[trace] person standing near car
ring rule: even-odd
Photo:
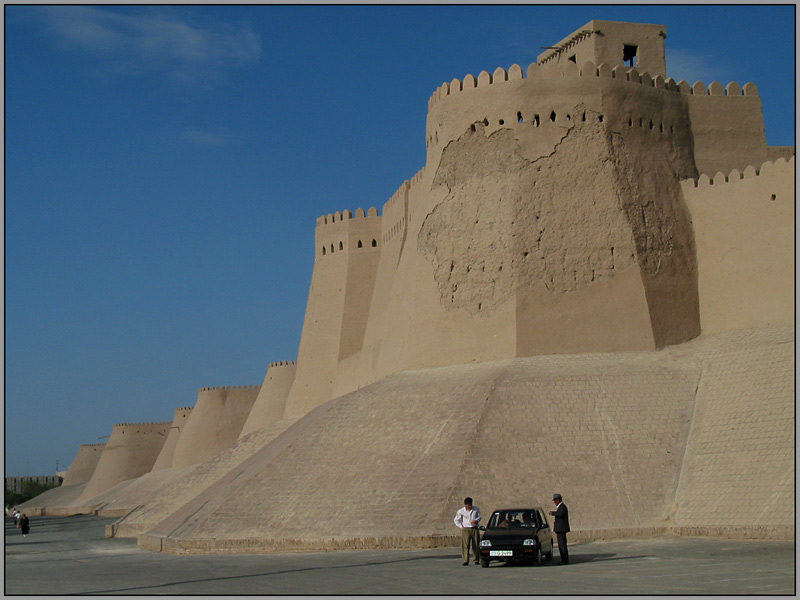
[[[560,556],[560,564],[569,564],[569,558],[567,546],[567,534],[570,530],[568,515],[568,509],[562,500],[562,496],[557,493],[552,497],[557,509],[548,513],[554,517],[553,531],[555,532]]]
[[[474,557],[474,563],[479,565],[479,523],[482,517],[479,508],[473,505],[471,496],[464,499],[464,507],[458,510],[455,516],[454,521],[455,525],[461,529],[462,533],[462,566],[468,566],[469,562],[470,546]]]

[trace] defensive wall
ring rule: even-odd
[[[791,356],[793,328],[785,327],[706,337],[661,351],[545,356],[405,372],[389,377],[320,406],[156,526],[137,537],[143,547],[177,553],[247,552],[452,545],[458,540],[451,519],[466,494],[472,495],[485,512],[507,504],[549,504],[549,494],[558,489],[569,502],[574,541],[667,533],[752,538],[791,539],[793,532],[791,414],[793,403]],[[739,436],[754,426],[749,445],[741,448],[722,415],[735,420]],[[320,497],[332,498],[327,521],[317,521]],[[747,482],[750,469],[761,469],[756,488]],[[765,415],[759,416],[753,401],[767,400]],[[403,506],[404,519],[396,520],[397,505]],[[710,411],[700,424],[697,412]]]
[[[114,425],[110,436],[103,449],[96,467],[80,498],[89,499],[124,481],[138,477],[149,472],[152,468],[167,438],[171,422],[147,422],[145,423],[124,423]]]
[[[197,402],[184,424],[173,453],[172,468],[178,469],[200,463],[211,458],[219,452],[232,445],[239,436],[261,388],[260,385],[246,386],[208,387],[199,389]]]
[[[240,438],[245,436],[257,430],[272,424],[282,419],[284,414],[289,393],[295,380],[296,366],[295,361],[281,361],[270,364],[256,399],[239,435]]]
[[[68,469],[63,481],[62,485],[67,486],[85,483],[89,481],[95,470],[102,454],[105,444],[85,444],[80,446],[75,458]]]
[[[732,170],[682,182],[683,194],[692,219],[697,245],[701,326],[705,333],[792,322],[794,313],[795,235],[795,160],[793,156],[787,160],[782,158],[740,171]]]
[[[339,360],[361,350],[381,251],[381,219],[374,207],[367,210],[357,209],[354,216],[349,210],[318,218],[315,233],[315,260],[303,327],[305,335],[301,336],[295,380],[286,402],[285,417],[300,417],[318,404],[320,398],[330,399],[333,395],[337,369]]]
[[[157,459],[153,466],[152,471],[156,471],[164,469],[168,469],[172,467],[175,449],[177,446],[180,435],[189,417],[193,410],[193,407],[182,407],[175,410],[174,417],[167,438]]]
[[[168,459],[146,476],[118,483],[83,503],[108,514],[126,514],[108,534],[136,536],[145,547],[172,552],[233,552],[456,545],[452,516],[468,493],[486,512],[507,503],[548,505],[551,492],[561,491],[570,507],[574,541],[660,533],[789,539],[794,536],[794,147],[767,147],[756,85],[676,82],[666,76],[663,26],[592,21],[548,50],[524,71],[517,65],[446,82],[430,97],[426,131],[427,161],[381,208],[333,213],[317,219],[313,271],[297,362],[270,363],[262,386],[202,389]],[[332,518],[321,524],[317,514],[324,503]],[[397,505],[409,518],[396,520]]]

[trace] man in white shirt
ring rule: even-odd
[[[479,508],[472,505],[472,498],[468,497],[464,499],[464,507],[458,510],[454,519],[454,524],[462,530],[462,552],[463,566],[469,566],[469,560],[470,546],[474,557],[474,563],[479,565],[479,523],[482,517]]]

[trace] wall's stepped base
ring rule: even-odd
[[[472,495],[486,513],[505,504],[545,504],[555,490],[568,498],[575,541],[646,535],[703,535],[786,540],[795,527],[791,511],[765,511],[749,523],[740,522],[738,505],[773,505],[769,497],[793,507],[793,491],[782,476],[726,492],[720,480],[728,481],[742,458],[721,448],[728,439],[701,420],[702,412],[715,405],[714,396],[733,397],[756,406],[768,394],[773,411],[793,410],[794,392],[792,365],[794,331],[792,326],[717,335],[658,352],[537,357],[402,373],[341,397],[318,408],[138,539],[141,546],[171,552],[247,552],[454,545],[456,540],[452,517],[465,495]],[[765,444],[781,446],[753,457],[765,473],[790,474],[793,439],[784,435],[792,415],[781,420],[750,411],[750,419]],[[696,501],[685,496],[709,484],[728,499],[714,502],[715,514],[692,522]],[[723,451],[716,454],[715,475],[692,467],[704,454],[685,455],[686,448],[706,448],[710,438]],[[722,364],[751,383],[736,382],[714,366]],[[724,402],[720,410],[741,410]],[[328,516],[320,520],[321,505]]]

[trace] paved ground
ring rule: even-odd
[[[133,539],[105,539],[103,526],[115,519],[86,516],[31,518],[31,533],[24,539],[7,518],[5,526],[5,594],[195,595],[276,594],[406,595],[411,594],[544,595],[627,594],[696,595],[708,594],[795,595],[795,542],[764,542],[677,538],[588,543],[571,547],[571,565],[556,566],[557,559],[540,567],[507,566],[493,563],[488,569],[461,566],[459,549],[363,551],[229,556],[175,556],[139,549]]]

